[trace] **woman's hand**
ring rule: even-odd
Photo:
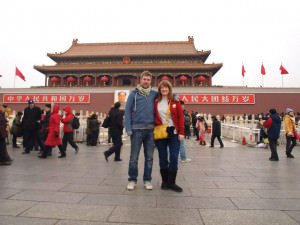
[[[178,135],[178,140],[181,141],[184,139],[184,135]]]

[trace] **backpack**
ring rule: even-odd
[[[108,116],[107,115],[102,124],[103,129],[104,128],[108,128],[110,125],[110,117]]]
[[[75,116],[74,115],[72,122],[72,128],[74,129],[78,129],[80,126],[79,118]]]
[[[186,126],[190,126],[190,117],[187,115],[185,115],[184,118],[184,125]]]

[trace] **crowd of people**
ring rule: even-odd
[[[8,121],[9,114],[7,105],[3,104],[0,109],[1,121],[0,120],[1,132],[1,136],[5,141],[1,139],[0,160],[0,165],[10,165],[12,161],[8,156],[6,143],[9,143],[8,134],[11,133],[12,137],[12,144],[13,148],[21,148],[17,142],[17,138],[23,138],[22,147],[24,149],[23,154],[30,154],[31,151],[35,150],[39,150],[39,158],[46,158],[52,155],[52,148],[58,147],[61,155],[57,158],[65,158],[68,143],[73,147],[76,154],[79,150],[79,146],[74,142],[74,132],[73,123],[75,116],[73,114],[70,106],[65,106],[63,109],[63,114],[59,115],[60,107],[56,104],[45,104],[44,110],[35,105],[34,99],[29,99],[27,103],[28,103],[23,112],[17,112],[10,128]],[[63,125],[63,133],[61,139],[60,128],[61,122]]]

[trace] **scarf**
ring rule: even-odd
[[[143,96],[148,96],[150,93],[152,89],[151,85],[150,87],[146,89],[144,88],[139,84],[138,84],[136,89],[137,89],[139,93]]]

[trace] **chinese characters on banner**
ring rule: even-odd
[[[3,103],[27,103],[28,99],[33,99],[35,103],[52,103],[50,102],[59,103],[90,103],[90,94],[3,94]]]
[[[184,101],[186,105],[187,104],[255,104],[255,95],[253,94],[179,94],[180,99]]]

